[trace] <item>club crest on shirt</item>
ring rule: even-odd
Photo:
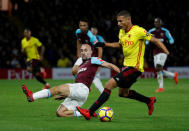
[[[164,33],[160,33],[160,36],[163,37],[164,35]]]
[[[132,37],[131,36],[131,34],[128,34],[128,38]]]

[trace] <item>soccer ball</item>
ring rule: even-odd
[[[98,116],[102,122],[110,122],[113,118],[113,114],[114,116],[113,110],[109,107],[104,107],[100,109],[98,113]]]

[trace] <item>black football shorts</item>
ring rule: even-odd
[[[130,88],[132,84],[136,82],[138,77],[142,74],[142,73],[135,68],[131,67],[124,67],[124,69],[119,73],[113,77],[117,83],[120,88]]]

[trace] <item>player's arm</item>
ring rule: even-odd
[[[78,39],[77,41],[77,56],[79,59],[80,55],[80,51],[81,45]]]
[[[25,51],[25,49],[23,45],[24,45],[23,39],[21,42],[21,51],[24,55]]]
[[[45,51],[45,47],[42,45],[40,48],[40,60],[43,60],[43,56]]]
[[[120,69],[116,66],[101,59],[102,58],[95,57],[91,57],[91,63],[94,64],[104,67],[106,67],[110,69],[112,69],[117,72],[119,73],[120,71]]]
[[[108,62],[104,62],[104,64],[103,62],[101,66],[111,69],[117,72],[118,74],[120,71],[120,69],[115,65]]]
[[[111,43],[105,43],[105,47],[120,48],[121,47],[120,44],[121,43],[115,42]]]
[[[170,44],[174,44],[174,40],[169,31],[167,29],[165,34],[167,38],[168,39]]]
[[[154,43],[155,45],[161,49],[162,49],[162,51],[168,55],[169,55],[169,51],[168,50],[162,42],[158,39],[152,36],[150,40],[150,42]]]
[[[23,48],[22,47],[21,51],[24,55],[25,52],[25,49]]]
[[[107,47],[116,48],[120,48],[122,46],[117,42],[109,43],[97,42],[95,45],[95,47]]]
[[[103,51],[102,47],[98,47],[98,57],[101,58],[102,58]]]

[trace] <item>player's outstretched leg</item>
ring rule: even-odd
[[[22,89],[25,94],[27,98],[28,102],[33,102],[33,100],[34,102],[33,95],[32,91],[28,90],[28,88],[24,85],[22,85]]]
[[[165,70],[163,70],[163,75],[165,75],[166,76],[174,79],[175,84],[178,84],[178,73],[176,72],[173,73]]]
[[[149,104],[147,104],[149,110],[148,114],[151,115],[152,115],[152,114],[154,110],[154,103],[156,102],[156,98],[154,97],[150,97],[150,101],[151,100]]]
[[[22,87],[23,92],[26,94],[27,99],[29,102],[33,102],[35,100],[43,98],[48,98],[52,96],[50,90],[48,89],[41,90],[37,92],[33,93],[32,91],[28,90],[28,89],[24,84]]]

